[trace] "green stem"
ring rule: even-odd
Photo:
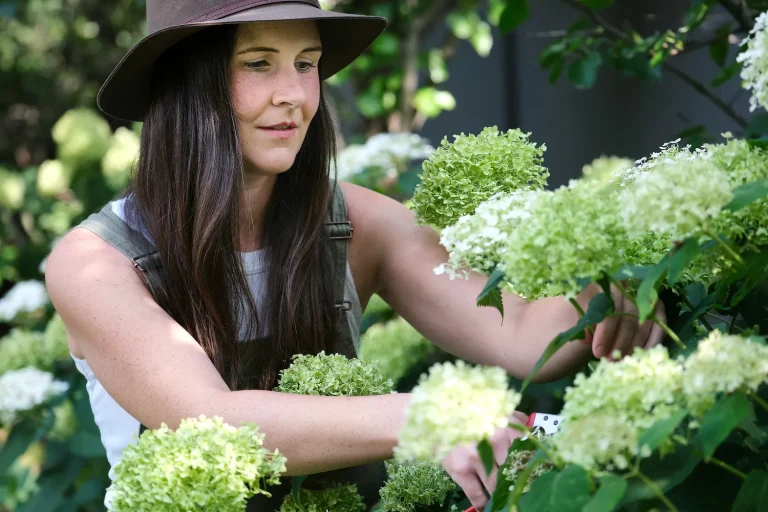
[[[718,466],[743,480],[746,480],[747,475],[730,465],[716,458],[711,457],[705,460],[708,463],[713,463]]]
[[[696,308],[690,301],[685,294],[684,290],[680,290],[683,301],[692,313]],[[699,318],[699,319],[709,331],[713,331],[714,329],[705,318]]]
[[[751,398],[767,412],[768,412],[768,402],[767,402],[760,397],[757,393],[753,392],[751,393],[750,394]]]
[[[707,311],[706,315],[710,316],[724,323],[724,324],[728,323],[729,327],[728,332],[731,333],[733,329],[738,329],[740,333],[744,330],[734,325],[736,317],[735,314],[730,321],[723,317],[714,313]]]
[[[743,259],[735,252],[732,247],[719,237],[719,236],[708,229],[704,229],[703,233],[714,239],[717,243],[723,247],[723,248],[736,263],[743,266]]]
[[[654,314],[649,318],[657,325],[677,344],[679,348],[684,349],[685,345],[684,344],[677,335],[667,324],[659,320],[657,316]],[[637,303],[621,285],[620,283],[611,277],[611,281],[632,304],[637,308]]]
[[[574,298],[570,298],[569,300],[570,302],[579,313],[579,315],[583,317],[585,315],[585,311],[584,310],[580,305]]]
[[[657,485],[642,473],[638,472],[637,471],[636,476],[642,480],[644,484],[652,490],[657,496],[667,507],[670,511],[675,512],[679,512],[679,511],[672,502],[668,499]]]

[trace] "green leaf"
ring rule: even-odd
[[[5,475],[18,458],[22,456],[32,444],[40,438],[41,433],[36,424],[32,420],[27,420],[14,425],[6,441],[0,449],[0,475]]]
[[[754,202],[768,196],[768,180],[761,180],[742,184],[742,185],[733,190],[733,200],[725,206],[724,209],[732,211],[737,211],[749,205]]]
[[[493,448],[487,439],[482,439],[477,445],[478,452],[480,456],[482,462],[487,475],[490,474],[494,467],[494,459]]]
[[[684,270],[693,259],[701,252],[698,242],[695,238],[689,238],[680,246],[674,249],[666,263],[667,265],[667,282],[669,287],[672,287],[676,284]]]
[[[618,505],[625,493],[628,485],[626,479],[613,475],[605,475],[600,477],[599,482],[599,488],[597,492],[590,502],[585,505],[581,512],[610,512]]]
[[[530,8],[528,0],[507,0],[507,4],[501,15],[499,23],[500,30],[504,33],[512,31],[528,19],[530,15]]]
[[[694,439],[694,444],[701,449],[705,458],[711,457],[717,448],[750,413],[752,405],[745,393],[738,392],[721,398],[702,418],[697,436]]]
[[[593,87],[596,81],[598,71],[603,63],[603,59],[599,53],[593,52],[586,56],[576,60],[569,66],[567,76],[577,89],[587,89]]]
[[[608,7],[614,4],[615,0],[580,0],[581,3],[592,9],[599,9]]]
[[[671,288],[676,283],[683,271],[692,260],[701,252],[702,248],[695,239],[691,238],[669,251],[655,267],[649,268],[638,289],[637,295],[638,313],[641,320],[646,320],[652,313],[658,299],[658,289],[666,275],[668,284]]]
[[[701,461],[701,457],[695,453],[691,445],[680,447],[673,452],[662,457],[657,451],[651,457],[642,461],[640,467],[640,471],[653,482],[655,486],[665,493],[675,487],[688,478],[693,471]],[[632,503],[641,500],[655,499],[656,493],[638,478],[634,477],[628,481],[628,488],[622,500],[622,504]]]
[[[456,105],[456,101],[454,97],[450,92],[438,90],[432,87],[423,87],[415,95],[413,99],[413,105],[418,111],[431,118],[436,117],[444,110],[453,110]]]
[[[638,314],[641,320],[646,320],[653,311],[658,298],[658,293],[657,289],[666,272],[666,266],[661,263],[649,269],[648,273],[639,286],[636,299],[638,308]]]
[[[687,415],[686,411],[680,411],[665,419],[660,420],[642,433],[639,438],[638,447],[648,446],[651,451],[654,451],[664,443],[680,424]]]
[[[684,24],[688,29],[689,32],[701,23],[710,9],[711,0],[692,0],[684,19]]]
[[[574,327],[557,335],[549,344],[529,375],[522,384],[521,391],[527,387],[538,372],[551,357],[563,346],[570,341],[580,339],[584,339],[586,329],[595,325],[601,322],[614,310],[614,306],[612,298],[601,293],[593,297],[584,316],[582,316]]]
[[[291,479],[291,484],[292,488],[291,492],[295,503],[299,503],[300,490],[303,483],[307,478],[306,474],[299,476],[293,476]]]
[[[477,301],[477,306],[482,307],[493,307],[499,311],[502,317],[503,322],[504,308],[502,295],[500,289],[496,289],[488,292],[485,297]]]
[[[741,65],[737,62],[735,62],[730,65],[721,69],[720,71],[711,82],[710,86],[716,87],[722,85],[738,74],[741,69]]]
[[[721,69],[725,64],[728,52],[730,46],[727,33],[725,35],[712,41],[709,46],[709,53],[711,58]]]
[[[90,432],[85,430],[80,430],[73,435],[68,441],[68,446],[72,453],[87,458],[100,458],[106,455],[99,433]]]
[[[488,512],[505,512],[509,510],[510,487],[514,485],[514,481],[509,480],[505,471],[509,466],[510,460],[508,455],[506,460],[497,473],[497,484],[485,509]],[[512,452],[512,448],[510,448],[510,453]]]
[[[768,510],[768,472],[761,470],[754,470],[749,473],[740,490],[734,502],[731,512],[760,512]]]
[[[485,298],[488,294],[494,290],[498,290],[501,284],[505,281],[505,277],[503,272],[499,268],[494,268],[485,285],[483,289],[476,299],[478,303]]]
[[[763,113],[752,116],[745,130],[744,137],[749,138],[759,137],[768,133],[768,114]]]
[[[530,490],[521,500],[520,509],[526,512],[581,512],[584,506],[592,500],[589,482],[589,475],[582,467],[574,465],[568,465],[563,471],[554,471],[544,474],[533,483]]]

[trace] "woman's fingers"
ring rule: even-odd
[[[465,446],[460,446],[451,451],[443,461],[443,465],[447,473],[462,490],[475,508],[481,511],[488,501],[488,497],[481,475],[485,476],[485,471],[479,459],[476,448]]]

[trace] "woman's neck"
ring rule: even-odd
[[[246,174],[243,193],[240,203],[240,225],[239,248],[240,252],[251,252],[262,248],[264,237],[264,228],[267,208],[277,179],[277,175],[252,175]]]

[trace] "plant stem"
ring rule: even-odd
[[[703,233],[709,236],[724,248],[724,249],[735,262],[740,265],[743,265],[743,259],[723,240],[709,229],[704,229]]]
[[[650,319],[657,325],[677,344],[679,348],[684,349],[685,345],[684,344],[677,335],[667,324],[658,319],[658,317],[653,313]],[[611,277],[611,281],[632,304],[637,308],[637,304],[635,300],[631,298],[627,291],[622,287],[620,283]]]
[[[636,476],[641,479],[646,486],[648,486],[667,507],[670,511],[675,512],[680,512],[675,506],[664,494],[658,486],[646,476],[640,472],[636,472]]]
[[[714,313],[708,311],[705,314],[724,323],[730,323],[728,333],[730,334],[734,328],[740,331],[738,332],[743,332],[743,329],[734,325],[736,317],[734,315],[730,321],[723,317]]]
[[[768,412],[768,402],[767,402],[760,397],[757,393],[753,392],[750,395],[754,401],[758,404],[767,412]]]
[[[570,298],[569,301],[579,313],[579,314],[582,318],[585,314],[584,310],[580,305],[574,298]]]
[[[747,475],[730,465],[714,457],[711,457],[705,460],[708,463],[713,463],[718,466],[741,479],[746,481]]]
[[[683,300],[686,305],[690,309],[692,313],[696,309],[695,307],[690,301],[685,294],[685,293],[682,289],[681,292],[681,296]],[[700,321],[705,325],[705,327],[709,329],[709,331],[713,331],[714,329],[713,328],[706,319],[700,317]]]

